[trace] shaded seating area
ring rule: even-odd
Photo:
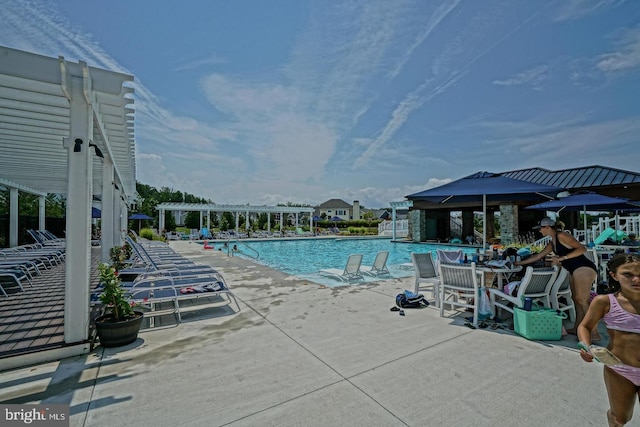
[[[41,275],[43,271],[51,269],[56,266],[63,265],[65,254],[64,247],[57,244],[54,246],[46,246],[39,244],[22,245],[11,248],[5,248],[0,250],[0,294],[6,296],[11,293],[18,292],[23,292],[26,286],[32,287],[34,278]]]

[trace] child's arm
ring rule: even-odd
[[[589,347],[591,344],[591,332],[597,325],[609,309],[609,300],[608,295],[598,295],[593,299],[583,320],[576,329],[579,342],[585,347]],[[593,356],[582,347],[580,351],[580,356],[587,362],[593,361]]]

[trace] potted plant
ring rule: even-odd
[[[132,247],[126,242],[123,246],[116,246],[110,249],[110,256],[112,264],[116,271],[119,271],[124,268],[127,267],[129,258],[131,257]]]
[[[139,311],[134,311],[134,305],[128,301],[126,293],[118,276],[115,267],[102,262],[99,266],[99,272],[100,282],[103,287],[102,293],[98,297],[103,304],[106,310],[104,314],[96,318],[94,322],[98,336],[103,347],[114,347],[129,344],[136,340],[143,318],[143,313]]]

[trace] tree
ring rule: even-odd
[[[191,211],[187,213],[187,214],[184,222],[186,227],[190,229],[197,229],[199,230],[201,226],[200,223],[200,212],[192,211]]]
[[[174,215],[169,211],[165,213],[165,230],[168,231],[175,231],[176,229],[176,221]]]

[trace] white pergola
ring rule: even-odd
[[[71,348],[71,344],[86,343],[88,337],[90,268],[91,206],[94,194],[102,199],[102,256],[105,261],[109,259],[109,248],[122,243],[122,232],[127,227],[127,205],[136,198],[132,88],[124,84],[133,81],[133,76],[91,67],[81,61],[76,63],[67,61],[63,57],[53,58],[0,46],[0,185],[10,190],[10,246],[17,245],[18,191],[28,192],[40,196],[39,227],[44,228],[45,209],[44,198],[48,193],[65,194],[67,203],[66,218],[66,244],[65,343]]]
[[[207,228],[210,228],[210,212],[229,212],[234,214],[235,218],[235,231],[239,232],[239,214],[244,213],[247,219],[250,213],[280,213],[280,228],[282,229],[284,214],[295,214],[296,218],[295,222],[298,226],[298,215],[305,212],[309,217],[310,228],[313,228],[313,214],[315,210],[313,207],[281,206],[269,206],[263,205],[259,206],[245,205],[211,204],[190,203],[168,202],[157,205],[155,209],[159,211],[159,230],[165,229],[165,211],[179,211],[200,212],[200,224],[202,224],[205,214],[207,219]],[[268,230],[271,230],[270,216],[268,214]],[[246,222],[246,229],[250,228],[248,219]]]
[[[413,201],[408,200],[401,201],[391,202],[390,205],[392,209],[392,240],[396,240],[396,231],[397,211],[399,209],[407,209],[413,206]]]

